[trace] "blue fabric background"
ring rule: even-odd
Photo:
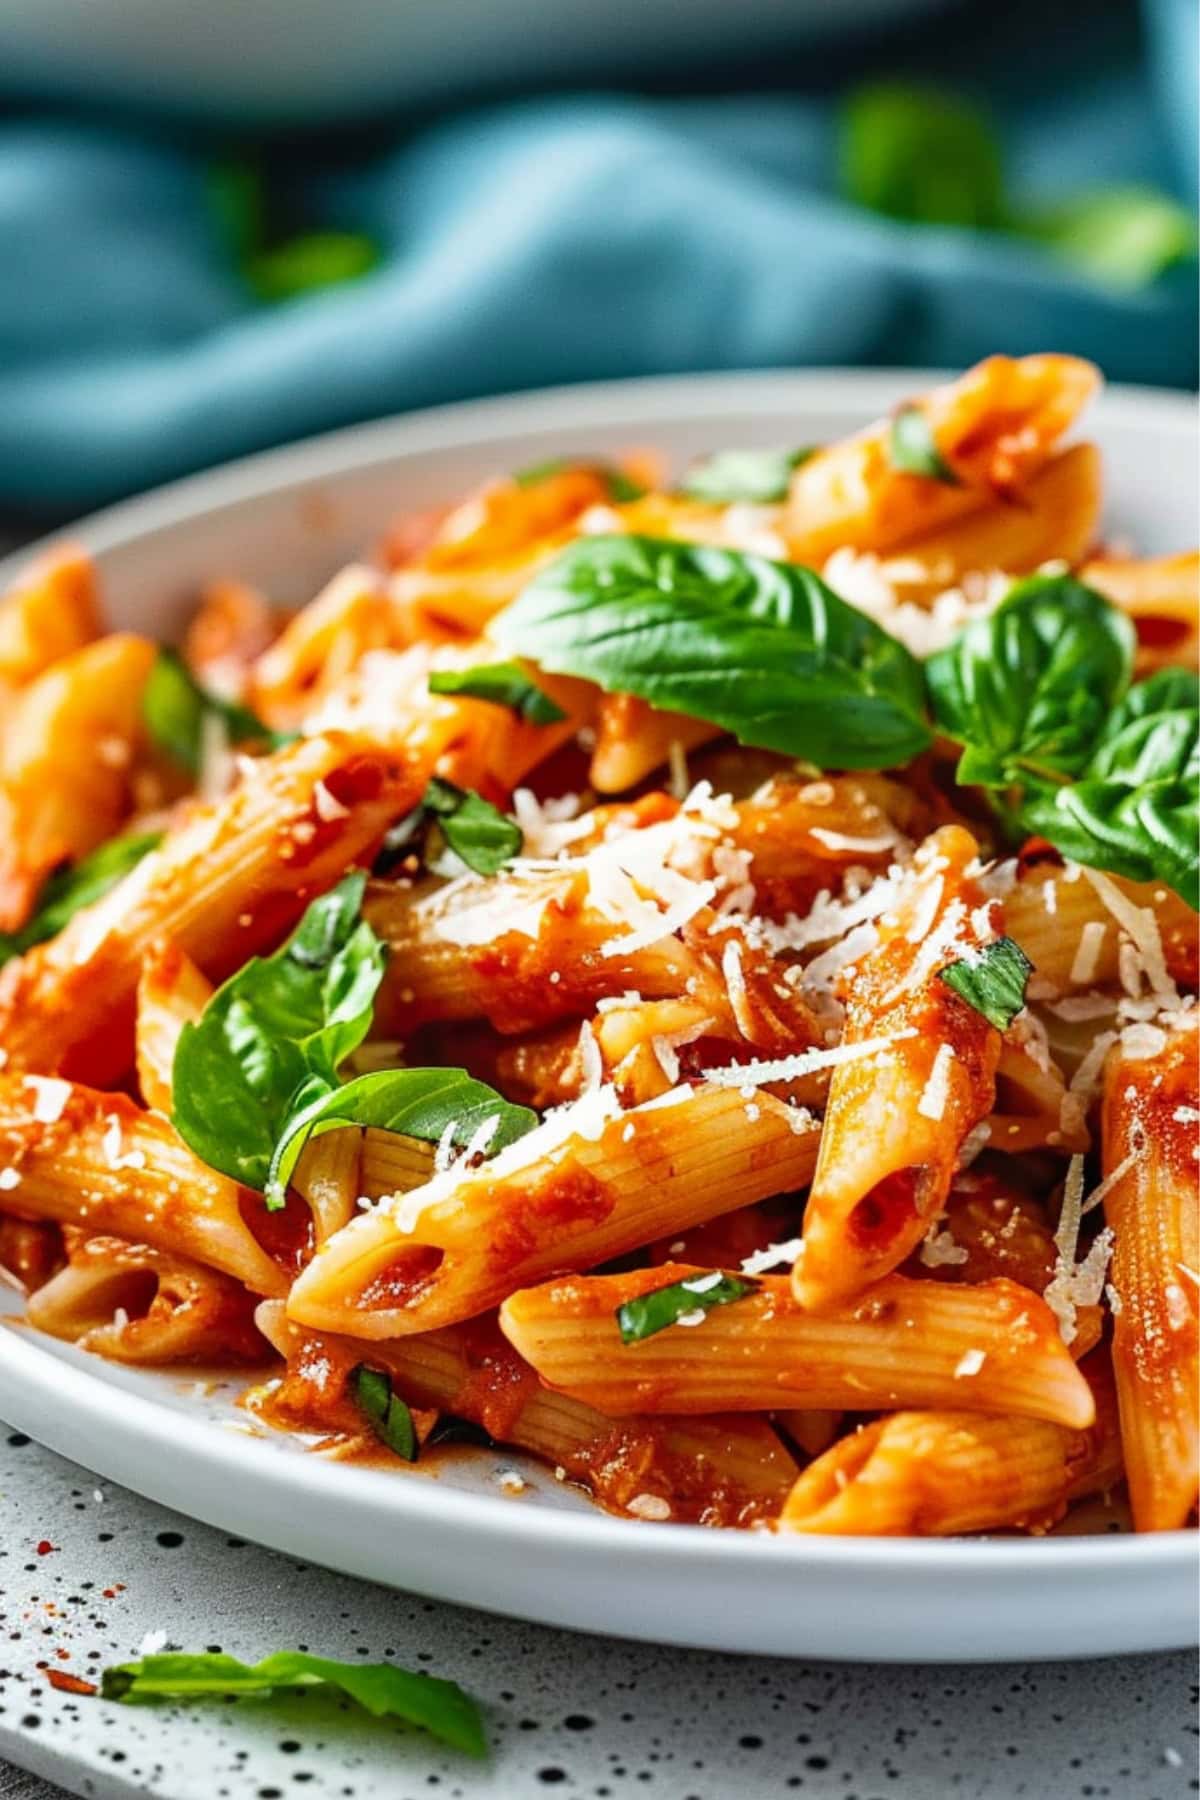
[[[373,234],[386,246],[383,266],[361,281],[270,308],[255,305],[225,261],[206,202],[203,175],[212,145],[145,125],[23,112],[0,124],[0,502],[57,508],[88,505],[253,448],[395,409],[566,380],[678,370],[794,364],[965,363],[992,350],[1069,349],[1097,359],[1111,378],[1193,386],[1197,373],[1196,270],[1180,269],[1135,295],[1100,289],[1028,244],[964,231],[904,227],[847,206],[835,196],[832,84],[783,92],[776,87],[741,97],[579,95],[492,103],[346,145],[322,142],[280,152],[304,213]],[[1091,6],[1061,31],[992,53],[972,33],[987,9],[921,41],[916,70],[987,94],[1004,122],[1011,180],[1025,196],[1056,197],[1109,180],[1149,180],[1194,196],[1196,0],[1155,0],[1144,44],[1125,15],[1113,30]],[[914,67],[880,49],[862,54],[845,78]]]

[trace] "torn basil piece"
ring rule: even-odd
[[[348,1389],[356,1405],[368,1421],[379,1440],[397,1456],[408,1462],[416,1462],[418,1453],[416,1430],[410,1409],[402,1398],[393,1392],[390,1375],[366,1364],[357,1364],[351,1372],[348,1381]]]
[[[936,480],[946,485],[962,486],[960,478],[939,451],[926,415],[917,405],[909,405],[900,408],[893,416],[889,438],[889,452],[893,467],[901,472]]]
[[[428,686],[431,694],[468,696],[505,707],[524,720],[536,725],[560,722],[567,717],[563,709],[530,678],[517,661],[478,666],[464,671],[434,671],[429,675]]]
[[[205,733],[212,720],[232,745],[257,742],[274,749],[294,740],[295,734],[274,732],[250,710],[211,693],[200,684],[179,655],[171,649],[160,649],[147,681],[143,697],[143,718],[151,739],[192,776],[198,775],[203,758]]]
[[[19,931],[0,934],[0,964],[57,935],[77,912],[99,900],[161,843],[161,832],[123,835],[110,839],[72,865],[59,869],[46,880],[39,893],[36,910]]]
[[[1034,966],[1012,938],[1002,937],[985,947],[975,956],[958,960],[939,971],[940,979],[999,1031],[1006,1030],[1024,1006],[1027,984]]]
[[[522,849],[523,835],[517,823],[473,790],[465,790],[440,777],[432,777],[427,786],[421,803],[436,820],[450,849],[475,873],[495,875]]]
[[[787,496],[792,472],[816,452],[811,446],[792,450],[726,450],[694,463],[687,471],[680,483],[680,491],[691,499],[717,504],[740,502],[767,504],[783,501]]]
[[[703,1312],[732,1303],[756,1291],[762,1284],[754,1279],[713,1271],[697,1274],[629,1300],[616,1309],[615,1315],[622,1343],[627,1345],[642,1341],[673,1325],[695,1312]]]

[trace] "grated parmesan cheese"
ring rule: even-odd
[[[1096,974],[1108,929],[1106,922],[1099,920],[1089,920],[1083,925],[1069,977],[1072,984],[1084,986],[1091,982]]]
[[[635,1517],[649,1521],[664,1521],[672,1517],[672,1509],[668,1501],[660,1496],[640,1492],[629,1501],[626,1510]]]
[[[942,1043],[938,1049],[928,1078],[925,1084],[916,1109],[919,1114],[932,1120],[939,1121],[943,1119],[949,1094],[950,1069],[955,1059],[954,1048],[948,1043]]]
[[[800,1253],[801,1238],[794,1238],[778,1243],[774,1243],[761,1250],[752,1253],[741,1261],[740,1267],[742,1272],[749,1275],[755,1275],[776,1267],[793,1265]]]
[[[9,1166],[0,1169],[0,1191],[11,1191],[20,1185],[21,1177],[19,1172],[16,1168]]]
[[[775,1082],[791,1081],[820,1069],[836,1066],[891,1049],[892,1044],[917,1036],[916,1028],[908,1027],[895,1033],[823,1049],[813,1049],[780,1059],[734,1064],[706,1071],[707,1080],[714,1085],[724,1087],[753,1087]]]
[[[34,1093],[33,1117],[38,1123],[48,1124],[57,1122],[62,1116],[72,1092],[71,1083],[58,1078],[28,1075],[23,1078],[23,1085]]]
[[[983,1350],[976,1348],[970,1348],[964,1352],[953,1370],[953,1378],[957,1380],[976,1376],[983,1369],[986,1359],[986,1354]]]
[[[966,1248],[956,1243],[948,1226],[942,1226],[936,1220],[930,1227],[920,1247],[919,1258],[923,1266],[931,1268],[946,1266],[960,1266],[968,1262],[968,1252]]]

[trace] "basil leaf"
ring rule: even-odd
[[[537,1116],[530,1109],[510,1104],[496,1091],[457,1068],[408,1068],[371,1072],[336,1087],[316,1077],[296,1091],[289,1113],[281,1124],[266,1183],[267,1199],[281,1205],[294,1168],[308,1139],[345,1126],[370,1126],[435,1143],[452,1124],[451,1143],[465,1147],[489,1120],[497,1123],[486,1143],[487,1154],[494,1154],[537,1125]]]
[[[1195,779],[1200,773],[1200,681],[1192,670],[1163,669],[1132,687],[1108,720],[1086,769],[1089,777],[1117,780],[1128,786],[1139,786],[1151,781]]]
[[[373,1716],[393,1716],[420,1727],[455,1748],[478,1758],[487,1754],[482,1722],[476,1703],[455,1683],[384,1663],[341,1662],[296,1651],[280,1651],[250,1666],[224,1653],[163,1653],[106,1669],[101,1676],[101,1694],[107,1699],[134,1703],[159,1698],[184,1699],[203,1696],[267,1695],[282,1690],[325,1684],[342,1691]]]
[[[53,873],[43,885],[33,914],[21,929],[12,933],[0,933],[0,964],[55,936],[78,911],[100,899],[161,842],[161,832],[119,836],[109,840],[76,863]]]
[[[1028,795],[1018,810],[1019,821],[1025,830],[1045,837],[1069,858],[1137,882],[1161,881],[1173,889],[1194,909],[1200,912],[1200,797],[1195,780],[1168,779],[1131,786],[1113,779],[1088,779],[1054,790],[1041,788]]]
[[[1170,197],[1146,186],[1126,185],[1084,194],[1053,208],[1025,214],[1016,223],[1025,234],[1041,240],[1049,250],[1108,287],[1129,292],[1147,286],[1171,268],[1197,255],[1197,225],[1188,210]]]
[[[952,645],[928,658],[925,673],[938,729],[965,745],[958,769],[958,782],[1003,787],[1033,777],[1070,777],[1082,773],[1104,724],[1127,686],[1135,645],[1134,629],[1126,616],[1072,576],[1039,576],[1017,583],[995,613],[967,625]]]
[[[926,224],[989,227],[1001,224],[1004,210],[1001,158],[998,143],[984,115],[955,96],[930,89],[881,82],[855,90],[844,105],[840,134],[840,177],[843,194],[855,203],[892,218]]]
[[[754,1279],[715,1272],[694,1275],[624,1302],[615,1313],[622,1343],[626,1345],[641,1341],[679,1322],[683,1318],[696,1311],[704,1312],[736,1301],[757,1290],[762,1284]]]
[[[1005,1031],[1024,1006],[1027,983],[1034,966],[1018,945],[1009,937],[1001,937],[970,958],[963,958],[939,970],[939,978],[998,1030]]]
[[[527,488],[573,469],[580,469],[594,474],[605,483],[610,499],[616,504],[632,502],[644,496],[647,490],[615,465],[578,458],[556,457],[526,467],[514,473],[512,479],[518,487]]]
[[[719,725],[747,745],[779,751],[832,768],[885,768],[906,762],[929,744],[920,667],[905,647],[840,599],[811,570],[728,549],[632,535],[599,535],[580,538],[566,548],[495,621],[494,631],[509,652],[535,661],[551,672],[586,677],[602,687]]]
[[[206,721],[211,718],[219,720],[230,742],[237,744],[257,740],[275,747],[292,740],[293,734],[275,733],[247,709],[209,693],[196,680],[176,651],[160,649],[147,681],[143,697],[143,718],[152,740],[193,776],[200,770]]]
[[[958,475],[942,456],[935,441],[929,421],[920,407],[914,404],[900,408],[893,416],[889,436],[889,454],[893,467],[902,472],[932,479],[951,486],[962,486]]]
[[[199,1021],[183,1026],[172,1067],[172,1118],[179,1133],[204,1162],[253,1188],[265,1188],[273,1155],[298,1091],[315,1077],[331,1088],[336,1085],[338,1064],[366,1037],[385,960],[385,948],[359,914],[366,875],[357,871],[310,904],[292,938],[271,957],[251,959],[213,995]]]
[[[766,504],[781,501],[788,496],[791,472],[816,453],[811,447],[792,450],[726,450],[693,464],[680,483],[680,491],[691,498],[710,503],[746,502]]]
[[[496,874],[522,849],[523,835],[515,820],[504,814],[473,790],[465,790],[440,777],[432,777],[427,786],[421,803],[438,821],[449,848],[473,871],[487,875]]]
[[[411,1412],[405,1401],[393,1392],[390,1375],[364,1364],[358,1364],[351,1371],[348,1380],[348,1388],[356,1405],[368,1420],[376,1436],[395,1454],[406,1461],[416,1462],[418,1453],[417,1433]]]
[[[475,667],[464,671],[433,671],[428,678],[429,691],[434,694],[465,695],[507,707],[519,717],[537,725],[560,722],[568,716],[548,695],[531,680],[519,663],[511,661]]]

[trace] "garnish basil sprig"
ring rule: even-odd
[[[890,459],[894,468],[901,472],[932,479],[949,486],[962,486],[960,478],[938,449],[928,418],[920,406],[909,404],[898,409],[892,417],[888,441]]]
[[[787,499],[792,472],[816,453],[812,446],[793,450],[726,450],[693,463],[680,481],[680,492],[690,498],[713,504],[735,503],[770,504]]]
[[[647,490],[616,465],[589,458],[555,457],[526,467],[514,473],[512,478],[518,487],[525,488],[533,487],[548,479],[575,469],[595,475],[606,486],[609,499],[616,504],[628,503],[643,497]]]
[[[758,1280],[715,1271],[698,1273],[626,1301],[616,1309],[615,1315],[622,1343],[627,1345],[642,1341],[699,1313],[735,1302],[758,1290],[761,1284]]]
[[[494,632],[507,650],[554,673],[573,675],[711,723],[753,747],[773,749],[832,768],[877,769],[904,763],[929,745],[921,667],[905,647],[831,591],[812,570],[735,550],[634,535],[594,535],[571,543],[495,621]]]
[[[17,932],[0,933],[0,964],[55,936],[77,912],[99,900],[161,843],[161,833],[143,833],[119,836],[109,840],[76,863],[57,871],[48,878],[41,888],[34,913]]]
[[[153,741],[193,776],[199,773],[203,755],[207,720],[217,721],[229,743],[235,745],[256,742],[275,749],[293,740],[294,734],[274,732],[250,710],[211,693],[198,682],[180,656],[172,650],[164,648],[159,650],[145,687],[142,706],[144,722]]]
[[[373,1716],[390,1716],[426,1730],[441,1741],[469,1755],[482,1758],[488,1752],[481,1717],[475,1702],[454,1682],[386,1663],[343,1662],[298,1651],[280,1651],[248,1665],[223,1652],[194,1653],[165,1652],[105,1669],[100,1679],[103,1699],[128,1703],[207,1697],[271,1696],[280,1692],[323,1685],[340,1690]]]
[[[448,846],[469,869],[484,875],[496,874],[521,851],[523,835],[516,821],[472,790],[465,790],[442,777],[432,777],[427,785],[422,800],[425,811],[436,821]]]
[[[985,946],[974,955],[956,960],[939,971],[940,979],[999,1031],[1006,1031],[1024,1006],[1028,980],[1033,971],[1033,965],[1015,941],[1005,936]]]
[[[996,612],[967,626],[956,641],[925,664],[936,725],[963,745],[957,780],[988,788],[999,815],[1014,833],[1042,835],[1064,854],[1083,863],[1138,882],[1163,881],[1200,911],[1200,683],[1190,670],[1164,670],[1129,688],[1136,639],[1130,620],[1098,594],[1070,576],[1037,577],[1016,584]]]

